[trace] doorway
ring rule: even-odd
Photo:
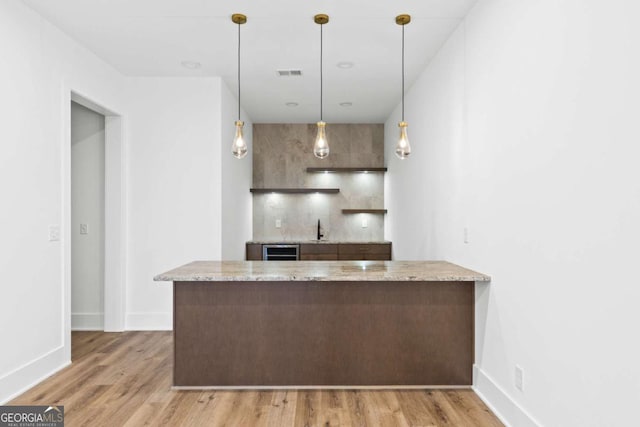
[[[71,90],[65,91],[68,95],[65,104],[66,137],[63,146],[63,159],[64,181],[63,186],[64,226],[62,231],[63,251],[65,358],[72,361],[72,341],[90,337],[93,331],[117,332],[125,330],[126,234],[126,151],[124,145],[123,117],[102,104]]]
[[[84,106],[72,101],[71,106],[71,290],[71,327],[73,331],[83,330],[96,331],[104,331],[104,286],[105,256],[105,116]]]

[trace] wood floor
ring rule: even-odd
[[[12,401],[11,404],[65,405],[66,426],[253,426],[503,426],[471,390],[343,391],[288,390],[276,391],[174,391],[170,390],[172,365],[172,334],[168,332],[127,332],[123,333],[73,332],[73,364]]]

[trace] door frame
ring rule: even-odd
[[[71,237],[72,230],[71,223],[71,101],[75,102],[100,114],[105,116],[105,196],[104,301],[104,331],[109,332],[123,331],[125,327],[126,254],[126,154],[124,134],[124,119],[121,114],[72,89],[66,89],[63,102],[65,102],[63,122],[65,131],[62,150],[63,166],[63,226],[61,231],[63,244],[64,325],[65,337],[65,348],[70,359],[71,353]]]

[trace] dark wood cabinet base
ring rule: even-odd
[[[377,243],[319,243],[287,242],[291,244],[298,244],[300,260],[312,261],[313,260],[321,261],[336,260],[392,260],[391,246],[391,242]],[[262,243],[246,243],[246,260],[258,261],[263,260],[262,247]]]
[[[198,387],[325,386],[467,386],[472,384],[472,366],[474,359],[474,282],[244,282],[174,282],[174,386]]]

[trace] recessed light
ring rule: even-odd
[[[193,70],[201,68],[202,64],[200,62],[188,60],[186,60],[181,62],[181,65],[185,68]]]
[[[343,61],[336,64],[338,68],[345,69],[353,68],[354,64],[353,62]]]
[[[341,102],[339,105],[343,107],[350,107],[354,104],[351,102]]]
[[[285,105],[288,107],[297,107],[299,104],[296,102],[287,102]]]

